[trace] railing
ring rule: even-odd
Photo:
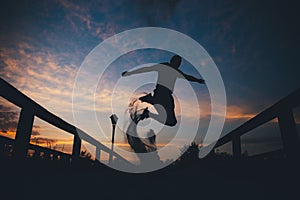
[[[289,157],[295,157],[299,152],[299,143],[296,125],[295,120],[293,114],[293,109],[300,106],[300,88],[283,98],[273,105],[257,115],[229,133],[217,141],[215,148],[219,147],[229,142],[232,142],[232,151],[234,157],[241,157],[241,136],[258,127],[278,117],[278,121],[281,134],[281,138],[283,143],[283,150],[285,154]]]
[[[100,160],[100,152],[103,151],[107,152],[110,156],[116,158],[116,161],[121,161],[117,163],[122,163],[127,166],[132,166],[132,163],[129,162],[121,156],[96,140],[83,131],[73,125],[72,125],[50,112],[34,101],[15,88],[7,82],[0,77],[0,95],[5,99],[12,103],[21,108],[21,111],[18,123],[15,140],[14,141],[14,149],[13,154],[18,157],[27,157],[27,152],[30,146],[30,139],[33,125],[34,117],[36,116],[41,119],[50,124],[73,135],[74,135],[73,143],[72,156],[73,161],[79,158],[80,154],[82,140],[83,140],[95,146],[96,148],[96,152],[95,154],[97,159]]]
[[[43,155],[42,157],[47,160],[58,160],[62,161],[71,162],[71,155],[66,153],[45,147],[40,146],[32,144],[29,144],[28,147],[28,157],[37,158],[41,158],[41,155]],[[0,156],[11,157],[13,156],[14,142],[15,142],[14,139],[9,138],[2,136],[0,136]],[[32,151],[34,152],[30,152],[30,150]]]

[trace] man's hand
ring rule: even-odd
[[[121,75],[124,76],[128,76],[129,75],[128,71],[124,71],[124,73],[123,71]]]
[[[205,84],[205,80],[204,79],[200,79],[199,78],[198,83],[203,84]]]

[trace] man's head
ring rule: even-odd
[[[178,55],[176,55],[172,57],[170,61],[170,64],[173,68],[178,69],[180,65],[182,60],[180,56]]]

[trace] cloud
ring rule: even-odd
[[[39,131],[33,130],[32,131],[31,135],[34,136],[41,135]]]
[[[66,18],[70,23],[72,26],[74,30],[78,30],[80,26],[78,24],[76,20],[78,20],[82,23],[84,23],[86,28],[89,30],[91,29],[91,16],[89,13],[89,8],[85,5],[81,5],[75,4],[67,0],[59,0],[60,4],[66,9]],[[82,29],[81,27],[80,29]]]
[[[93,1],[81,3],[74,3],[70,1],[66,0],[60,0],[59,2],[65,11],[65,18],[72,28],[76,33],[83,33],[87,34],[92,37],[100,38],[103,40],[119,32],[120,26],[116,23],[112,23],[123,13],[118,13],[118,15],[112,15],[111,10],[117,3],[115,2],[107,1],[97,2]]]
[[[1,99],[0,104],[1,102],[0,109],[0,135],[2,135],[10,138],[14,138],[16,133],[18,124],[20,109],[18,109],[5,101]],[[32,131],[31,135],[34,136],[41,135],[40,130],[44,129],[43,128],[42,126],[37,125],[33,125]]]
[[[0,75],[6,80],[31,98],[39,103],[47,109],[55,113],[71,112],[71,102],[73,83],[76,73],[76,67],[73,65],[62,64],[57,57],[43,49],[36,48],[27,43],[19,43],[16,49],[0,47],[1,59],[4,64],[1,70]]]
[[[31,138],[30,141],[31,144],[40,146],[48,148],[59,151],[70,154],[72,153],[73,141],[72,139],[55,139],[44,136],[40,136],[38,137],[35,136]]]
[[[250,111],[250,109],[245,106],[231,105],[230,104],[227,108],[227,112],[226,119],[229,120],[233,120],[240,119],[238,120],[245,119],[250,119],[254,117],[257,113],[254,113]]]
[[[42,137],[34,137],[29,140],[33,143],[39,144],[40,145],[52,143],[55,143],[59,140],[53,139]]]
[[[16,112],[0,112],[0,133],[4,134],[13,135],[14,135],[15,132],[17,127],[18,121],[18,115],[20,115]]]

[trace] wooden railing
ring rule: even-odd
[[[72,157],[71,155],[63,152],[48,148],[32,144],[28,144],[28,157],[36,158],[40,159],[44,158],[46,160],[57,160],[66,161],[66,163],[71,163]],[[0,156],[8,157],[12,157],[14,152],[15,145],[15,140],[7,137],[1,136],[0,137]],[[30,150],[32,151],[34,152],[30,152]]]
[[[217,141],[217,142],[214,148],[217,148],[227,143],[232,142],[232,152],[234,157],[241,157],[241,136],[258,127],[276,118],[278,118],[279,127],[280,129],[283,146],[283,150],[285,154],[289,157],[294,157],[299,155],[299,142],[296,125],[293,113],[293,109],[300,106],[300,88],[283,98],[273,105],[246,122],[237,128],[233,130]]]
[[[128,162],[127,160],[98,141],[80,129],[69,123],[60,118],[47,110],[37,103],[15,88],[7,82],[0,77],[0,95],[5,99],[12,103],[21,108],[21,111],[18,123],[15,140],[14,141],[14,149],[13,154],[18,157],[26,157],[28,150],[30,146],[30,138],[31,136],[34,118],[35,116],[54,126],[71,134],[74,136],[73,142],[72,157],[73,161],[79,158],[81,149],[81,144],[83,140],[91,144],[96,147],[96,152],[95,154],[97,159],[100,160],[100,152],[102,151],[107,152],[110,156],[115,158],[118,163],[122,163],[127,166],[132,166],[132,163]]]

